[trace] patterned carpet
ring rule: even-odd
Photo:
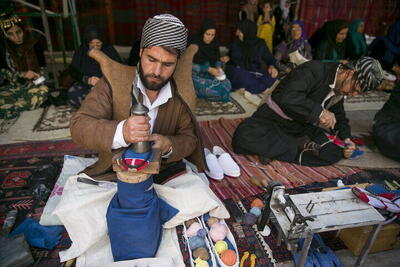
[[[278,161],[274,161],[267,165],[262,165],[256,156],[252,156],[238,155],[233,152],[231,145],[231,140],[235,129],[242,119],[227,120],[222,118],[218,120],[200,122],[204,143],[204,145],[210,149],[215,145],[222,147],[226,152],[230,153],[233,158],[239,165],[241,169],[241,175],[239,179],[227,177],[220,181],[211,180],[210,186],[215,193],[222,199],[232,198],[236,201],[259,194],[263,191],[250,183],[250,178],[254,177],[260,180],[265,179],[269,181],[275,180],[280,182],[288,188],[298,187],[315,182],[326,182],[330,179],[347,176],[360,172],[362,169],[342,166],[311,167],[304,166]]]
[[[400,169],[376,170],[365,170],[357,168],[341,167],[336,166],[313,168],[275,161],[266,166],[260,165],[255,157],[240,156],[233,153],[230,143],[231,136],[236,126],[241,120],[231,120],[221,119],[217,121],[210,121],[200,122],[206,146],[210,148],[211,144],[220,146],[230,153],[241,167],[242,174],[239,179],[227,178],[219,182],[212,180],[210,184],[211,188],[223,201],[235,205],[243,214],[249,210],[251,201],[256,197],[261,197],[264,191],[252,185],[249,181],[250,177],[257,177],[258,179],[277,180],[289,188],[291,193],[320,190],[322,188],[335,185],[338,178],[342,179],[345,184],[353,184],[357,182],[376,182],[384,179],[400,181]],[[28,216],[36,219],[40,218],[45,202],[34,198],[30,189],[32,185],[31,177],[40,167],[51,164],[60,170],[64,154],[90,157],[95,156],[94,152],[80,147],[69,140],[34,142],[4,145],[0,145],[0,225],[2,225],[8,211],[15,208],[19,211],[17,222],[21,222]],[[251,247],[254,247],[257,258],[257,266],[272,266],[277,262],[283,262],[291,259],[291,255],[284,245],[276,246],[276,232],[271,225],[272,233],[267,237],[262,237],[256,228],[235,222],[234,217],[226,221],[236,239],[240,255]],[[66,232],[65,232],[59,245],[52,251],[41,249],[31,248],[37,266],[51,267],[64,265],[59,263],[58,252],[70,246],[70,241]],[[189,260],[188,252],[182,238],[182,229],[178,228],[178,238],[184,259]],[[49,184],[54,183],[56,178],[50,177]],[[233,207],[228,205],[228,210]]]
[[[217,115],[222,115],[241,114],[245,113],[245,109],[234,99],[233,99],[229,102],[213,102],[198,98],[196,104],[195,114],[196,116]]]
[[[17,119],[7,120],[0,120],[0,144],[8,144],[20,141],[34,141],[64,139],[70,138],[69,122],[75,110],[67,106],[47,106],[49,107],[28,111],[22,112]]]
[[[12,209],[17,209],[18,213],[16,225],[20,223],[27,217],[39,220],[45,205],[44,201],[33,197],[31,189],[33,185],[32,175],[36,173],[44,166],[52,166],[53,170],[52,175],[46,176],[46,183],[52,189],[63,163],[63,156],[67,154],[85,157],[90,157],[94,156],[93,151],[84,149],[74,144],[69,140],[57,141],[34,142],[5,145],[0,145],[0,225],[3,225],[4,220],[8,211]],[[48,267],[63,266],[59,261],[58,252],[69,247],[71,243],[67,233],[64,231],[61,241],[54,250],[49,251],[45,249],[31,248],[32,255],[35,260],[35,266]]]

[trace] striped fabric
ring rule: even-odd
[[[363,92],[376,89],[380,84],[383,80],[383,70],[378,61],[370,57],[363,57],[354,62],[354,69],[356,77],[360,84]]]
[[[400,13],[400,1],[396,0],[364,1],[366,0],[301,0],[298,16],[298,19],[304,21],[308,36],[309,37],[328,20],[339,19],[345,19],[349,21],[361,18],[365,19],[365,33],[374,36],[384,35],[387,28],[390,25],[395,21]]]
[[[185,26],[179,19],[172,15],[168,14],[161,14],[147,20],[143,28],[141,42],[141,48],[149,47],[154,46],[162,46],[177,49],[181,55],[186,48],[187,40],[187,30]]]
[[[220,181],[210,180],[210,188],[222,199],[232,198],[236,201],[262,193],[263,191],[250,183],[250,178],[254,177],[260,180],[265,179],[269,181],[275,180],[280,182],[288,188],[298,187],[316,182],[325,182],[331,179],[346,176],[360,172],[362,169],[340,166],[310,167],[278,161],[274,161],[267,165],[262,165],[256,156],[239,155],[234,153],[231,144],[232,136],[236,128],[243,119],[226,119],[222,118],[218,120],[200,122],[204,144],[210,151],[215,144],[221,147],[227,152],[230,153],[233,159],[237,162],[241,169],[241,176],[237,178],[224,177],[226,178]]]

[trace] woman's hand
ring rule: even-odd
[[[26,72],[24,72],[20,75],[24,78],[31,80],[36,79],[40,77],[40,75],[33,71],[29,70]]]
[[[212,75],[216,77],[217,76],[219,72],[217,68],[211,67],[209,67],[208,72]]]
[[[224,57],[220,57],[220,61],[225,64],[230,60],[229,56],[222,56]]]

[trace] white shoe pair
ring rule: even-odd
[[[206,160],[208,167],[209,171],[206,171],[206,174],[211,178],[217,180],[221,180],[224,178],[224,174],[228,176],[235,177],[240,177],[240,168],[230,155],[226,152],[219,146],[214,146],[212,154],[209,149],[205,148],[204,149]]]

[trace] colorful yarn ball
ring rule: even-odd
[[[224,241],[218,241],[214,246],[215,249],[218,254],[220,254],[224,251],[228,249],[228,246],[226,242]]]
[[[219,219],[215,217],[210,217],[207,221],[207,226],[208,224],[209,228],[211,228],[213,224],[219,222]]]
[[[186,231],[187,236],[190,237],[197,235],[197,233],[201,228],[202,230],[202,225],[201,227],[200,223],[196,222],[192,224],[191,225]]]
[[[263,201],[258,198],[257,198],[252,201],[250,207],[251,205],[251,209],[253,207],[257,207],[261,209],[265,206],[263,202]]]
[[[210,256],[206,248],[202,247],[200,247],[193,251],[193,254],[194,258],[199,258],[205,261],[207,261],[210,257]]]
[[[196,250],[196,249],[201,247],[205,247],[205,243],[204,239],[197,236],[194,236],[189,238],[189,245],[192,251]]]
[[[228,266],[232,266],[236,263],[237,259],[237,255],[236,255],[235,251],[228,249],[229,250],[225,250],[220,256],[221,259],[224,264]]]
[[[195,267],[209,267],[209,266],[208,262],[203,260],[199,258],[198,258],[194,261],[195,263]]]
[[[261,215],[261,209],[258,207],[253,207],[250,209],[250,213],[251,213],[258,217]]]
[[[209,234],[210,234],[211,239],[215,242],[222,240],[224,240],[228,232],[228,229],[226,225],[219,223],[214,223],[211,227]]]
[[[199,229],[197,233],[197,237],[198,236],[202,238],[206,238],[205,237],[207,233],[206,230],[202,228],[203,229]]]
[[[257,216],[252,213],[246,213],[244,216],[244,221],[243,219],[244,224],[252,226],[253,225],[257,222]]]
[[[194,223],[199,221],[195,218],[194,218],[192,219],[191,219],[185,222],[186,229],[187,228],[188,228]]]

